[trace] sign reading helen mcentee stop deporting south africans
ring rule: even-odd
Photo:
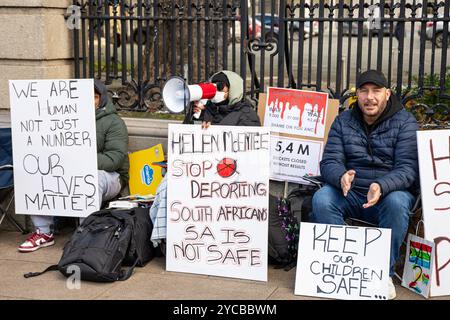
[[[254,127],[213,126],[205,130],[198,125],[169,125],[167,185],[167,233],[166,266],[169,271],[185,272],[228,277],[267,281],[269,162],[269,153],[270,141],[268,128]]]

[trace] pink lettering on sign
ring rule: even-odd
[[[438,254],[441,249],[440,246],[441,246],[446,243],[446,244],[450,244],[450,240],[448,237],[442,236],[443,237],[438,237],[434,238],[435,248],[435,260],[436,280],[437,286],[440,286],[440,272],[448,266],[450,262],[450,258],[444,263],[441,265],[439,265]]]
[[[442,162],[441,163],[447,171],[450,164],[450,135],[448,141],[449,153],[442,156],[436,156],[434,149],[433,141],[431,138],[429,141],[430,154],[431,156],[433,171],[433,176],[435,181],[437,180],[444,179],[439,177],[438,173],[441,171],[438,172],[437,167],[438,162]],[[441,181],[436,183],[433,190],[436,197],[444,196],[446,194],[450,194],[450,184],[446,181]],[[444,207],[435,207],[434,210],[442,212],[450,210],[450,206],[446,206]]]
[[[299,114],[298,127],[302,127],[302,117],[304,113],[306,104],[308,104],[312,106],[311,114],[315,119],[316,122],[315,127],[315,133],[317,133],[317,126],[320,116],[325,109],[327,104],[328,95],[315,92],[299,91],[294,91],[290,89],[270,88],[269,94],[267,103],[272,114],[280,112],[280,118],[284,119],[285,110],[298,109]],[[324,125],[325,117],[322,115],[321,124]]]

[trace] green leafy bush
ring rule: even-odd
[[[406,94],[406,98],[409,96],[419,94],[419,96],[408,101],[405,106],[409,110],[414,114],[419,122],[426,123],[434,120],[438,122],[446,122],[450,121],[450,99],[441,97],[443,93],[450,96],[450,67],[448,67],[445,76],[445,83],[443,92],[440,91],[440,74],[425,74],[423,84],[422,91],[419,85],[418,75],[413,77],[413,85],[411,89],[402,93]]]

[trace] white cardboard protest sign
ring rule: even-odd
[[[404,267],[402,279],[402,286],[416,293],[428,298],[431,285],[431,276],[434,260],[434,243],[409,233],[408,235]]]
[[[300,227],[297,267],[295,285],[295,294],[328,298],[363,300],[367,299],[384,300],[388,299],[389,266],[391,230],[378,228],[306,223],[301,222]]]
[[[319,164],[322,157],[323,149],[323,143],[319,141],[315,141],[279,136],[272,134],[271,137],[271,150],[270,154],[271,158],[271,172],[270,176],[272,180],[286,181],[298,183],[305,174],[314,176],[320,174]]]
[[[168,271],[184,272],[256,280],[267,281],[268,211],[270,134],[268,128],[254,127],[213,126],[205,130],[198,125],[180,125],[170,124],[168,142],[167,236],[166,267]]]
[[[430,292],[430,296],[450,295],[450,130],[417,131],[419,161],[422,207],[424,226],[424,238],[435,243],[435,255]]]
[[[99,209],[98,189],[96,132],[94,98],[94,87],[92,79],[74,79],[70,80],[9,80],[9,86],[14,170],[15,204],[16,212],[21,214],[84,217]]]

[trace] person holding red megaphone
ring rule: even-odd
[[[191,85],[189,89],[189,98],[194,104],[191,112],[200,114],[198,119],[202,120],[202,128],[207,128],[212,124],[234,126],[261,126],[260,120],[257,114],[248,100],[244,99],[244,83],[242,78],[234,72],[224,70],[215,74],[211,77],[210,82],[214,84],[217,90],[214,95],[207,90],[211,90],[205,85]],[[165,254],[166,223],[167,219],[167,176],[164,176],[157,189],[154,201],[150,209],[150,215],[153,225],[151,240],[155,246],[160,243],[163,253]],[[193,96],[203,98],[200,100],[193,100]],[[201,86],[201,93],[198,93],[199,89],[194,86]],[[209,99],[204,98],[209,96]]]
[[[213,75],[210,80],[216,87],[217,91],[213,98],[205,100],[194,101],[193,114],[200,114],[197,119],[202,120],[202,128],[207,128],[212,124],[223,125],[246,126],[261,126],[260,119],[250,103],[244,96],[244,83],[242,78],[236,73],[231,71],[223,70]]]

